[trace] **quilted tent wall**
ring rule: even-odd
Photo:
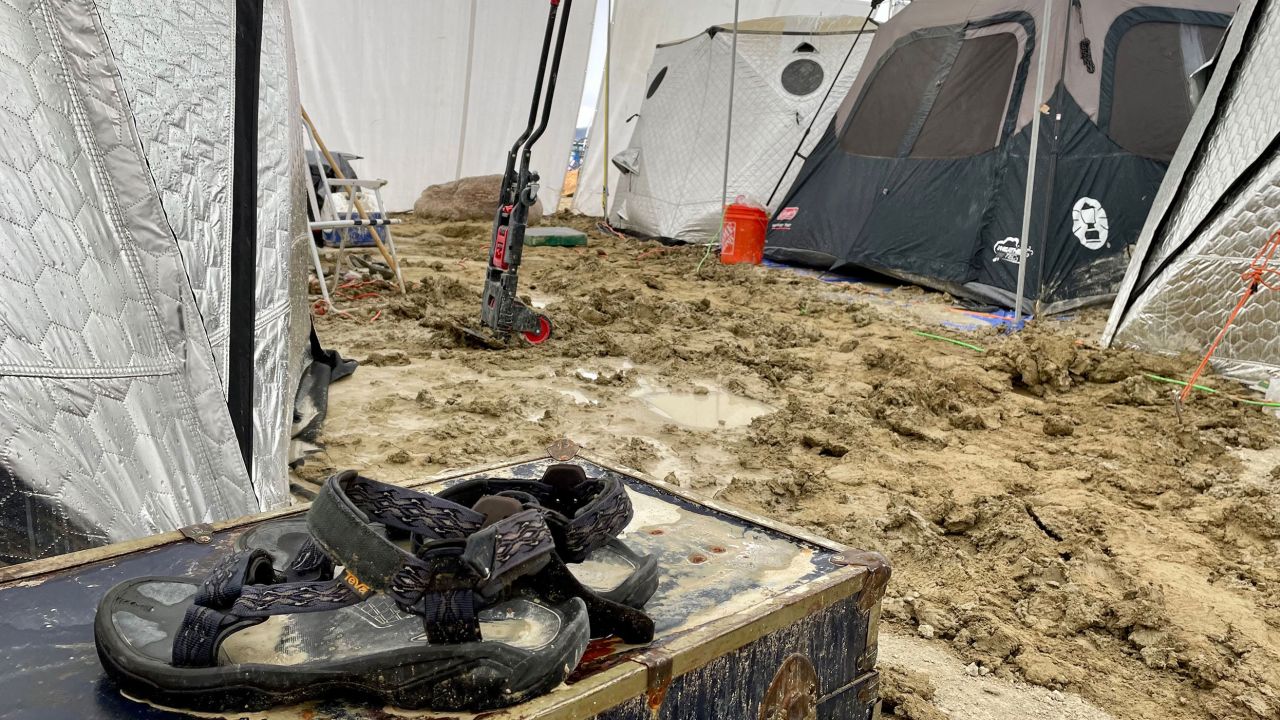
[[[1280,4],[1271,0],[1244,0],[1223,45],[1215,71],[1168,172],[1145,225],[1104,334],[1104,343],[1168,354],[1203,352],[1220,330],[1245,287],[1240,275],[1272,233],[1280,228],[1280,92],[1274,82],[1280,70]],[[1222,373],[1252,382],[1280,374],[1280,302],[1272,291],[1263,291],[1248,302],[1215,354],[1215,367]]]
[[[374,3],[356,3],[345,0],[308,0],[295,6],[294,23],[303,102],[329,148],[363,155],[355,169],[367,177],[380,177],[391,181],[382,194],[393,211],[409,210],[425,186],[463,177],[502,173],[507,151],[525,126],[548,7],[546,0],[384,0]],[[556,208],[572,144],[596,9],[595,0],[575,0],[550,125],[534,152],[532,168],[541,172],[543,206]]]
[[[98,10],[112,50],[120,64],[121,78],[167,218],[172,224],[215,356],[224,398],[229,384],[229,340],[232,321],[231,282],[231,220],[236,0],[206,0],[159,4],[137,0],[97,0]],[[296,391],[305,360],[310,319],[306,285],[309,260],[304,196],[307,171],[302,162],[297,83],[286,0],[266,0],[263,4],[262,49],[259,78],[256,296],[254,300],[254,393],[252,478],[262,508],[273,508],[288,502],[288,446]]]
[[[613,0],[614,10],[610,76],[609,127],[609,155],[616,154],[630,143],[635,124],[626,121],[640,111],[648,85],[647,78],[655,48],[658,44],[690,37],[716,24],[731,24],[734,13],[734,0]],[[595,216],[602,216],[601,199],[604,177],[604,95],[602,91],[587,140],[587,153],[579,173],[578,187],[572,206],[574,211]],[[869,3],[846,0],[740,0],[740,20],[787,15],[867,15],[870,11]],[[619,170],[609,166],[610,188],[617,188]],[[837,105],[844,98],[833,98]]]
[[[24,560],[254,511],[260,506],[239,453],[220,387],[218,366],[175,236],[148,166],[120,80],[120,73],[92,0],[13,0],[0,4],[0,88],[0,125],[5,135],[0,147],[0,370],[0,553],[6,561]]]

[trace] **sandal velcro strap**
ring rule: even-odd
[[[582,502],[575,514],[563,513],[567,520],[562,523],[552,519],[548,521],[556,538],[564,562],[580,562],[622,532],[634,516],[633,506],[623,484],[615,478],[589,479],[579,465],[559,464],[550,466],[544,475],[544,481],[563,492],[577,493]]]
[[[315,542],[309,535],[293,560],[284,571],[285,580],[289,582],[296,582],[318,580],[324,580],[332,578],[335,568],[333,561]]]
[[[317,543],[346,570],[342,581],[359,593],[386,592],[402,609],[422,616],[429,640],[451,642],[480,639],[478,621],[475,616],[477,596],[489,604],[518,578],[538,571],[548,563],[556,545],[541,513],[533,508],[503,518],[493,517],[445,499],[370,480],[349,471],[328,479],[308,513],[308,526]],[[412,555],[400,548],[377,529],[376,522],[427,537]]]
[[[208,667],[216,664],[217,652],[223,640],[233,632],[261,622],[272,615],[332,610],[350,605],[361,600],[350,589],[335,581],[312,583],[279,583],[268,553],[260,548],[229,554],[215,566],[201,583],[176,635],[172,653],[173,665],[181,667]]]
[[[240,596],[244,586],[253,583],[272,583],[276,578],[270,556],[264,549],[240,551],[224,557],[210,572],[202,582],[195,596],[194,603],[205,607],[224,610],[230,607]]]
[[[473,503],[484,495],[502,495],[540,506],[546,514],[546,521],[556,541],[557,552],[565,562],[578,563],[622,532],[632,519],[634,511],[623,483],[615,477],[589,478],[581,466],[565,463],[548,466],[541,480],[489,478],[461,482],[440,492],[439,496],[465,505]]]

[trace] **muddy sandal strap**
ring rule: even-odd
[[[271,613],[245,613],[239,607],[247,593],[251,598],[260,587],[287,587],[270,585],[278,579],[272,565],[270,555],[262,549],[240,551],[226,556],[214,567],[200,584],[175,638],[172,654],[172,662],[178,667],[206,667],[215,664],[217,651],[224,639],[233,632],[261,621]]]
[[[245,550],[228,555],[215,565],[199,586],[194,601],[196,605],[212,608],[226,608],[239,597],[243,586],[254,583],[272,583],[276,578],[269,554],[261,550]]]
[[[590,479],[579,465],[557,464],[549,467],[544,474],[543,482],[556,490],[560,494],[577,501],[577,510],[571,513],[562,512],[566,521],[562,523],[549,519],[552,531],[556,536],[564,562],[579,562],[617,536],[626,528],[634,514],[633,506],[623,484],[616,478]]]
[[[589,478],[581,466],[567,463],[550,465],[540,480],[489,478],[466,481],[442,490],[437,496],[468,505],[484,495],[500,495],[512,497],[527,503],[532,499],[546,511],[548,524],[555,539],[558,553],[565,562],[577,564],[622,532],[633,517],[633,508],[623,483],[614,477]]]
[[[333,577],[335,566],[331,558],[309,535],[296,555],[283,572],[286,582],[297,582],[327,580]]]
[[[348,472],[329,478],[308,514],[308,526],[319,545],[344,567],[343,581],[363,595],[378,591],[386,592],[402,609],[422,616],[428,639],[434,642],[459,642],[480,639],[476,610],[497,600],[516,579],[538,571],[548,563],[556,546],[540,512],[509,500],[505,513],[491,515],[436,497],[381,483]],[[372,522],[446,539],[427,541],[410,555],[373,528]]]

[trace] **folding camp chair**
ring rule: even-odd
[[[321,162],[323,181],[320,186],[325,200],[322,207],[313,183],[308,183],[308,199],[313,221],[308,224],[312,232],[334,230],[340,239],[333,274],[333,288],[329,287],[320,257],[319,250],[313,241],[310,246],[313,262],[324,302],[330,307],[334,307],[332,296],[341,282],[343,261],[348,247],[354,247],[352,234],[359,228],[368,228],[384,245],[394,263],[393,270],[401,293],[406,292],[391,227],[400,224],[402,220],[389,218],[380,190],[388,183],[385,179],[368,180],[360,179],[330,178],[323,171],[323,159]],[[372,190],[375,207],[368,215],[368,219],[354,215],[358,196],[362,190]],[[314,155],[318,159],[328,155],[320,153],[323,147],[312,130],[306,133]],[[350,210],[340,217],[334,201],[338,193],[346,193]]]

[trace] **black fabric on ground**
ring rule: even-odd
[[[320,438],[327,415],[329,386],[353,374],[359,365],[357,361],[343,358],[337,350],[324,349],[313,326],[310,332],[310,360],[299,383],[294,405],[294,426],[289,461],[291,467],[299,467],[305,460],[306,456],[323,448]]]

